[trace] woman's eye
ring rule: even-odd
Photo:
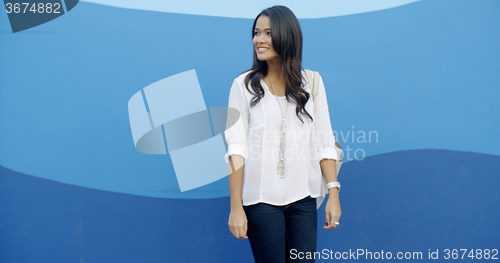
[[[259,34],[260,33],[256,31],[252,34],[255,35]],[[266,33],[269,35],[271,35],[271,32],[269,31]]]

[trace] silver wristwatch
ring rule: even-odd
[[[339,182],[331,182],[327,184],[327,188],[329,189],[333,187],[336,187],[338,190],[339,192],[341,188],[341,186]]]

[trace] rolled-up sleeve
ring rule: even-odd
[[[332,130],[328,106],[326,92],[324,84],[321,76],[319,74],[319,80],[318,91],[316,96],[314,100],[314,123],[317,135],[317,142],[320,160],[325,159],[332,159],[337,160],[338,156],[335,147],[335,138]]]
[[[228,151],[224,157],[226,163],[229,163],[229,157],[232,155],[241,155],[246,161],[248,152],[246,143],[249,117],[248,103],[244,93],[245,89],[244,84],[235,79],[232,85],[229,96],[228,107],[239,111],[239,115],[230,114],[231,110],[228,110],[227,125],[234,123],[234,125],[227,127],[224,133],[226,141],[228,145]],[[238,117],[238,119],[235,123],[230,119]]]

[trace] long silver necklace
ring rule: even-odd
[[[271,79],[269,75],[268,75],[271,85],[272,88],[278,103],[282,115],[281,130],[281,136],[279,152],[279,162],[278,167],[277,174],[279,174],[282,179],[284,178],[285,170],[285,161],[284,163],[285,155],[285,144],[286,120],[286,116],[288,105],[288,100],[287,103],[286,108],[284,113],[283,114],[282,108],[275,90]]]

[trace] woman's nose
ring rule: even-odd
[[[263,35],[258,35],[257,42],[258,43],[265,43]]]

